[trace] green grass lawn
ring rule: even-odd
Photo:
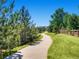
[[[48,33],[49,37],[50,35],[51,37],[53,41],[53,42],[50,48],[49,47],[48,55],[48,59],[79,59],[79,37],[69,36],[71,35],[60,34]]]

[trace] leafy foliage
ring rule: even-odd
[[[68,14],[67,12],[63,12],[65,11],[61,8],[57,9],[53,15],[51,15],[52,20],[50,21],[49,30],[52,32],[59,33],[61,29],[70,30],[74,30],[75,28],[75,30],[78,29],[79,29],[79,16],[78,16],[74,14]]]
[[[48,26],[40,26],[38,27],[37,28],[38,32],[40,33],[44,32],[48,30]]]
[[[64,9],[60,9],[60,8],[56,10],[53,16],[52,14],[51,17],[53,20],[50,21],[50,27],[49,25],[50,31],[56,32],[59,32],[59,28],[60,30],[63,25],[63,18],[65,14],[66,13],[62,10]]]
[[[35,41],[35,39],[39,36],[37,34],[39,33],[36,31],[35,24],[32,23],[34,22],[31,22],[30,18],[31,20],[31,17],[27,9],[23,6],[18,12],[13,10],[14,6],[14,2],[16,1],[13,0],[12,2],[8,7],[6,4],[8,0],[0,0],[0,49],[7,49],[9,51],[14,48],[20,45],[26,44],[26,43]]]

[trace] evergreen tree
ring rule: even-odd
[[[62,28],[63,24],[63,18],[65,14],[65,13],[62,8],[58,8],[60,9],[57,9],[53,15],[51,15],[52,21],[51,19],[49,27],[51,30],[49,31],[56,32],[60,32],[58,31]]]

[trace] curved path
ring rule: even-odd
[[[47,59],[48,48],[49,48],[52,42],[51,38],[48,36],[44,34],[42,34],[43,36],[42,41],[38,44],[29,46],[19,51],[21,55],[23,55],[21,59]]]

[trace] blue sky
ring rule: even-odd
[[[33,21],[34,21],[34,24],[35,22],[37,26],[45,26],[49,25],[49,20],[51,20],[51,19],[50,15],[54,13],[54,11],[58,8],[64,8],[65,11],[70,13],[74,13],[78,14],[79,12],[79,6],[78,8],[79,4],[79,0],[16,0],[15,3],[15,10],[19,9],[18,10],[24,5],[27,9],[28,7],[28,9]]]

